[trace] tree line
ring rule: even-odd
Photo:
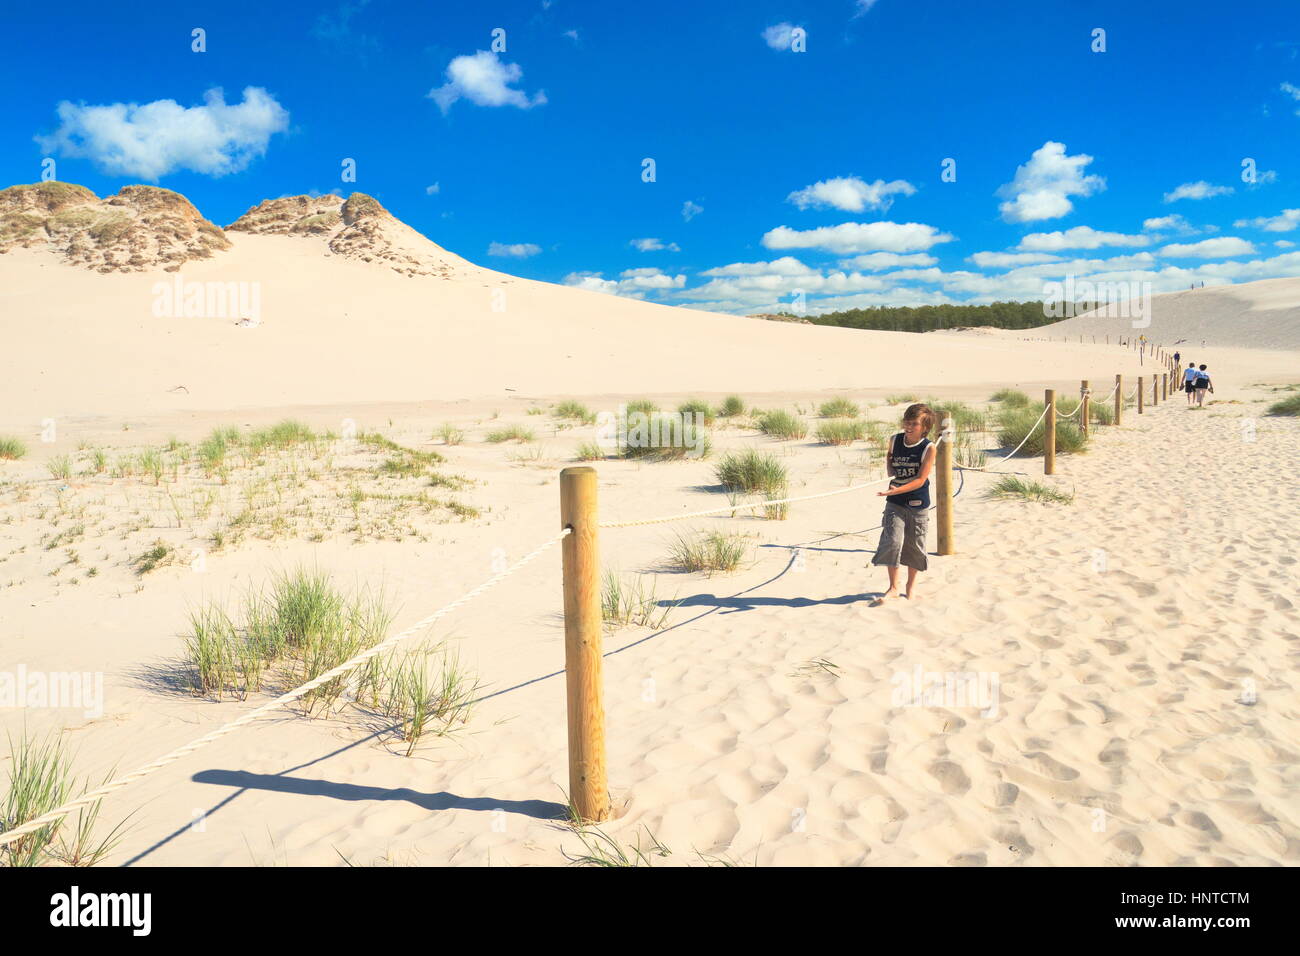
[[[1078,315],[1097,307],[1097,303],[1070,303],[1068,312],[1063,306],[1054,310],[1056,318],[1045,313],[1052,311],[1041,302],[998,302],[984,304],[948,304],[913,306],[882,306],[800,316],[785,312],[779,314],[794,319],[801,318],[815,324],[861,329],[913,332],[921,332],[966,327],[992,327],[1006,329],[1029,329],[1062,321],[1062,316]]]

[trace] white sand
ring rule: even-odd
[[[698,853],[767,864],[1255,865],[1298,861],[1295,664],[1298,422],[1262,416],[1260,382],[1296,381],[1297,353],[1215,349],[1216,405],[1193,414],[1177,399],[1101,432],[1088,455],[1062,457],[1054,480],[1032,459],[1016,467],[1077,495],[1071,507],[990,501],[980,493],[993,479],[971,474],[957,503],[957,556],[932,559],[921,603],[868,608],[885,575],[869,567],[881,501],[868,491],[793,506],[788,522],[706,518],[687,527],[736,529],[752,536],[751,567],[711,578],[662,570],[673,525],[605,533],[605,564],[654,576],[659,596],[684,600],[662,632],[628,627],[608,635],[606,665],[610,784],[619,816],[601,829],[626,846],[651,832],[674,852],[660,863],[699,863]],[[106,713],[91,719],[69,710],[0,710],[4,730],[65,728],[83,774],[131,769],[253,707],[165,693],[147,673],[176,667],[189,608],[306,561],[332,572],[339,584],[383,584],[400,604],[399,628],[459,595],[558,529],[557,475],[592,428],[556,431],[521,400],[587,396],[594,409],[647,393],[666,405],[694,389],[715,396],[734,389],[763,408],[842,396],[877,403],[897,389],[981,400],[999,386],[1073,388],[1150,370],[1119,347],[1022,342],[1017,334],[920,336],[827,329],[687,312],[463,269],[454,280],[404,277],[372,265],[322,257],[308,240],[233,234],[229,256],[184,270],[184,278],[263,281],[263,326],[238,330],[231,320],[153,319],[148,289],[165,275],[103,276],[78,272],[31,251],[0,257],[7,337],[0,433],[21,435],[32,454],[0,467],[0,661],[32,671],[103,671]],[[102,815],[111,822],[138,808],[130,835],[108,862],[160,865],[399,863],[493,865],[561,863],[582,844],[555,821],[567,782],[558,548],[436,629],[457,646],[489,693],[460,737],[426,743],[409,759],[376,742],[356,716],[310,721],[292,714],[239,732],[110,798]],[[481,482],[460,496],[486,514],[399,541],[256,539],[207,554],[202,574],[180,563],[138,578],[126,564],[142,543],[161,536],[181,549],[208,547],[193,516],[167,518],[169,479],[49,478],[44,463],[85,443],[125,449],[175,436],[193,442],[216,425],[272,422],[289,414],[334,430],[345,417],[418,448],[444,420],[466,427],[467,443],[444,449],[451,470]],[[711,463],[600,463],[602,514],[612,520],[717,506]],[[775,442],[735,427],[713,432],[719,448],[755,446],[784,454],[796,494],[834,489],[881,473],[864,449]],[[996,673],[999,709],[897,705],[895,675],[923,671]],[[521,448],[484,443],[484,432],[507,422],[538,429],[540,461],[508,461]],[[45,540],[82,521],[77,566]],[[35,433],[46,416],[58,421],[58,442],[42,445]],[[491,312],[493,286],[507,289],[508,311]]]

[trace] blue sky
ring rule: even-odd
[[[358,0],[343,3],[29,4],[11,6],[1,44],[7,71],[0,122],[0,184],[35,182],[50,157],[59,178],[106,195],[137,181],[182,191],[211,220],[225,226],[264,197],[361,190],[444,247],[494,269],[673,304],[736,312],[1040,298],[1046,283],[1066,278],[1151,282],[1156,292],[1300,273],[1300,17],[1293,0],[1234,5],[1204,0],[997,0],[819,0],[815,2],[421,2]],[[341,181],[343,160],[356,160],[356,182]],[[192,51],[194,28],[205,30],[206,51]]]

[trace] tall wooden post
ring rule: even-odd
[[[1162,401],[1167,401],[1168,397],[1168,386],[1169,374],[1167,370],[1161,375],[1161,397]]]
[[[1080,408],[1081,420],[1081,428],[1085,438],[1089,433],[1089,380],[1082,380],[1081,385],[1081,404]]]
[[[1152,407],[1158,406],[1159,402],[1159,384],[1158,377],[1154,372],[1153,374],[1151,383],[1152,385]]]
[[[1117,374],[1115,378],[1116,380],[1116,387],[1114,397],[1114,425],[1118,426],[1122,424],[1123,402],[1123,379],[1122,374]]]
[[[1137,399],[1137,412],[1140,416],[1144,411],[1144,393],[1143,376],[1138,376]]]
[[[1044,475],[1051,475],[1055,474],[1055,430],[1056,422],[1055,389],[1045,389],[1045,395],[1046,415],[1044,421]]]
[[[563,594],[565,621],[565,663],[567,691],[570,800],[580,819],[590,822],[602,822],[610,816],[610,802],[607,788],[602,666],[602,618],[600,600],[600,569],[598,548],[597,471],[589,466],[563,468],[560,475],[561,523],[573,531],[562,540]]]
[[[938,523],[937,530],[938,552],[941,556],[954,554],[953,526],[952,467],[956,436],[955,426],[952,418],[944,418],[942,425],[942,439],[936,451],[936,480]]]

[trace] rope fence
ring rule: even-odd
[[[829,491],[635,520],[604,522],[596,521],[595,468],[575,466],[561,471],[562,530],[536,547],[517,562],[413,624],[311,680],[200,737],[57,808],[13,828],[0,831],[0,847],[37,832],[135,782],[297,700],[326,683],[346,675],[473,600],[536,559],[560,541],[564,541],[566,667],[569,683],[570,796],[581,818],[598,822],[609,815],[608,793],[605,787],[602,690],[599,676],[601,637],[600,590],[595,555],[596,532],[722,515],[832,497],[869,488],[890,480],[889,476]],[[951,501],[964,487],[964,471],[994,473],[1021,450],[1045,420],[1048,424],[1045,439],[1045,473],[1052,474],[1055,448],[1055,391],[1048,389],[1043,411],[1016,447],[993,466],[979,468],[953,464],[953,419],[945,417],[939,437],[935,440],[937,500],[933,507],[939,511],[940,554],[951,554]],[[1087,403],[1091,394],[1085,383],[1078,406],[1060,418],[1069,419]],[[962,485],[952,493],[951,471],[958,470]],[[1119,375],[1115,385],[1104,401],[1121,389]],[[1139,394],[1140,383],[1128,397]]]

